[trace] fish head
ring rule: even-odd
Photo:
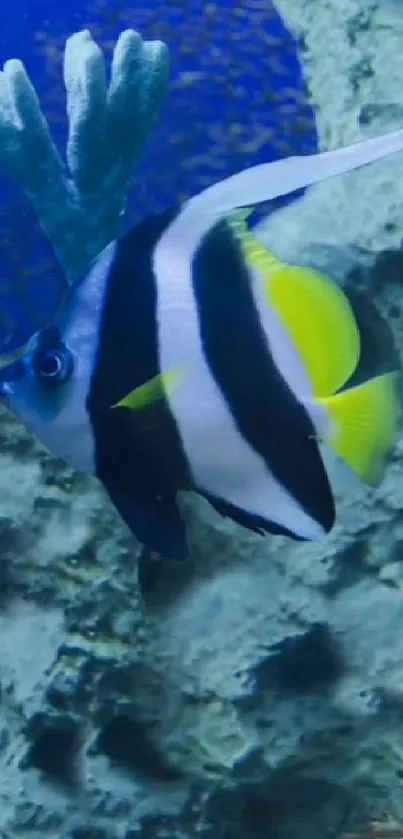
[[[86,275],[75,283],[68,291],[57,316],[52,324],[38,332],[30,339],[21,358],[0,370],[0,394],[5,406],[34,433],[49,450],[79,471],[94,473],[94,438],[88,404],[92,375],[98,346],[99,324],[105,287],[106,269],[104,258],[95,262]]]
[[[31,338],[21,359],[3,368],[0,375],[0,390],[6,404],[22,421],[34,429],[56,421],[71,394],[73,387],[72,379],[77,375],[75,368],[75,355],[63,340],[62,336],[55,325],[37,333]]]

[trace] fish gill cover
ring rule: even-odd
[[[170,0],[166,2],[134,2],[127,0],[85,2],[78,0],[55,4],[47,0],[20,0],[7,6],[7,24],[0,33],[0,65],[12,58],[21,58],[38,95],[53,138],[63,159],[67,136],[66,93],[63,82],[63,57],[67,37],[87,28],[110,62],[118,35],[125,29],[136,29],[145,40],[163,40],[171,52],[171,70],[167,96],[140,160],[126,210],[126,224],[131,224],[150,213],[157,212],[246,167],[294,154],[315,152],[317,140],[314,118],[304,87],[296,44],[269,0],[220,0],[216,3],[197,0]],[[0,355],[12,353],[52,317],[65,290],[65,275],[27,197],[7,171],[1,171],[0,184]]]

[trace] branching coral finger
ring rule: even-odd
[[[114,50],[109,87],[104,56],[88,31],[84,30],[69,37],[65,48],[64,71],[69,129],[65,163],[61,158],[52,139],[36,93],[21,61],[15,59],[8,61],[0,75],[0,168],[16,179],[31,200],[42,225],[52,241],[58,256],[69,278],[73,280],[118,232],[129,184],[164,97],[169,73],[169,56],[167,48],[162,42],[144,42],[134,30],[126,30],[120,35]]]

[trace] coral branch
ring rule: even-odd
[[[67,158],[68,166],[77,188],[83,196],[89,192],[96,191],[100,180],[104,183],[107,153],[106,148],[107,88],[106,69],[102,51],[91,38],[88,31],[83,31],[69,39],[66,44],[64,63],[64,80],[67,93],[67,112],[69,123],[69,134],[67,146]]]
[[[161,42],[144,42],[135,31],[129,30],[122,33],[115,47],[109,89],[103,53],[86,29],[70,37],[66,43],[64,69],[69,130],[65,165],[53,142],[34,89],[21,61],[9,60],[0,74],[0,168],[16,179],[30,198],[42,225],[50,237],[60,260],[69,278],[73,279],[83,271],[91,260],[118,232],[127,192],[136,164],[155,121],[166,90],[169,70],[168,48]]]
[[[3,72],[0,72],[0,166],[12,176],[21,181],[26,191],[34,193],[43,188],[42,178],[43,174],[59,178],[63,175],[63,166],[50,136],[46,121],[42,114],[37,96],[21,61],[13,59],[5,63]]]

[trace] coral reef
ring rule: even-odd
[[[295,545],[282,538],[261,539],[219,518],[205,503],[183,500],[192,546],[192,562],[174,569],[155,560],[143,565],[137,547],[94,482],[76,475],[51,457],[7,414],[0,412],[0,689],[0,839],[337,839],[399,836],[393,822],[402,823],[403,733],[403,658],[400,628],[403,620],[402,526],[403,494],[403,441],[396,448],[382,486],[375,492],[358,487],[338,464],[330,463],[338,497],[339,525],[324,545]],[[403,196],[397,160],[366,169],[353,189],[345,186],[318,193],[324,225],[332,212],[340,220],[327,250],[320,251],[321,230],[308,224],[310,200],[272,220],[288,257],[298,245],[308,261],[320,262],[320,253],[326,253],[325,265],[344,280],[354,255],[363,253],[358,281],[371,288],[390,319],[403,352],[400,294],[401,256],[398,251],[378,257],[383,248],[397,246]],[[351,8],[360,4],[338,0],[277,0],[292,26],[307,38],[306,73],[319,109],[323,144],[326,124],[334,141],[373,100],[365,64],[355,70],[356,99],[344,101],[341,109],[331,91],[351,69]],[[363,54],[366,31],[373,35],[372,84],[394,74],[401,53],[389,52],[395,28],[386,26],[384,17],[366,6],[366,24],[353,30]],[[331,61],[332,51],[322,32],[329,23],[333,9],[332,36],[339,52],[337,65],[323,56],[324,42]],[[374,129],[390,128],[384,111]],[[318,49],[327,70],[316,69]],[[369,225],[375,240],[364,248]],[[325,72],[321,88],[315,72]]]
[[[16,179],[30,198],[38,217],[47,233],[69,278],[75,278],[119,231],[119,222],[124,209],[127,190],[146,140],[151,130],[165,94],[169,67],[168,48],[161,42],[143,42],[138,33],[130,29],[121,34],[114,49],[109,86],[103,54],[86,29],[70,37],[66,45],[64,61],[64,79],[66,88],[69,131],[65,164],[61,159],[51,137],[36,95],[22,63],[15,59],[7,61],[0,75],[0,168]]]
[[[206,504],[183,503],[192,541],[192,564],[175,568],[156,562],[142,569],[135,544],[92,480],[78,477],[48,455],[9,417],[2,413],[0,438],[1,656],[0,835],[15,839],[102,837],[106,839],[192,839],[196,835],[213,839],[297,839],[301,836],[337,838],[388,812],[403,821],[401,786],[403,759],[401,716],[403,689],[400,631],[403,609],[400,563],[403,448],[398,450],[378,494],[339,484],[340,524],[326,545],[296,546],[286,540],[255,537],[218,518]]]
[[[401,127],[403,123],[403,106],[401,94],[401,82],[403,75],[403,54],[400,46],[402,27],[400,12],[394,2],[365,2],[361,0],[325,0],[320,4],[315,0],[297,3],[292,0],[276,0],[276,5],[290,28],[305,45],[301,56],[317,119],[320,150],[338,147],[357,140]],[[273,246],[282,258],[316,266],[343,280],[351,269],[360,266],[364,269],[372,266],[378,254],[398,249],[402,240],[403,195],[401,188],[402,155],[398,154],[383,163],[372,165],[370,171],[361,170],[322,184],[312,189],[302,201],[283,210],[262,224],[261,238]]]

